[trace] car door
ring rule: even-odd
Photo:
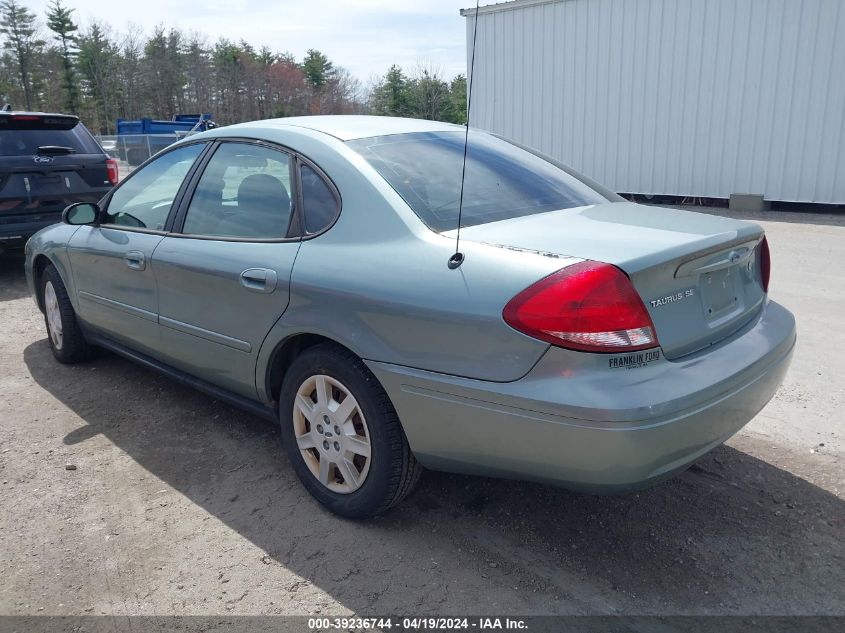
[[[161,346],[168,363],[193,375],[246,397],[256,398],[255,377],[256,360],[262,341],[288,305],[290,275],[300,244],[298,223],[294,210],[294,156],[280,148],[255,142],[223,141],[217,147],[200,174],[194,177],[195,184],[181,206],[173,233],[163,239],[153,254],[153,267],[158,281]]]
[[[153,253],[164,237],[174,205],[206,143],[196,143],[178,147],[166,152],[129,176],[105,201],[99,224],[80,227],[68,242],[68,254],[77,292],[79,317],[108,337],[155,356],[159,343],[157,284],[151,266]]]

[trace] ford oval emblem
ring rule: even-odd
[[[53,162],[53,158],[50,156],[35,156],[33,161],[37,164],[48,164]]]

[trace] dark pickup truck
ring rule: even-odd
[[[44,113],[1,111],[0,116],[0,254],[22,251],[27,239],[42,228],[60,221],[62,209],[73,202],[98,202],[118,180],[118,162],[109,157],[76,116]]]

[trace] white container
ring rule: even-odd
[[[470,124],[537,148],[618,192],[727,198],[733,193],[759,194],[770,200],[845,204],[845,0],[519,0],[480,8]],[[469,68],[475,8],[460,12],[467,18],[467,60]]]

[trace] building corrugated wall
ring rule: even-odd
[[[761,194],[772,200],[845,204],[845,0],[520,0],[480,8],[470,124],[522,142],[554,157],[619,192],[727,198],[731,193]],[[469,67],[475,9],[462,11],[466,18]]]

